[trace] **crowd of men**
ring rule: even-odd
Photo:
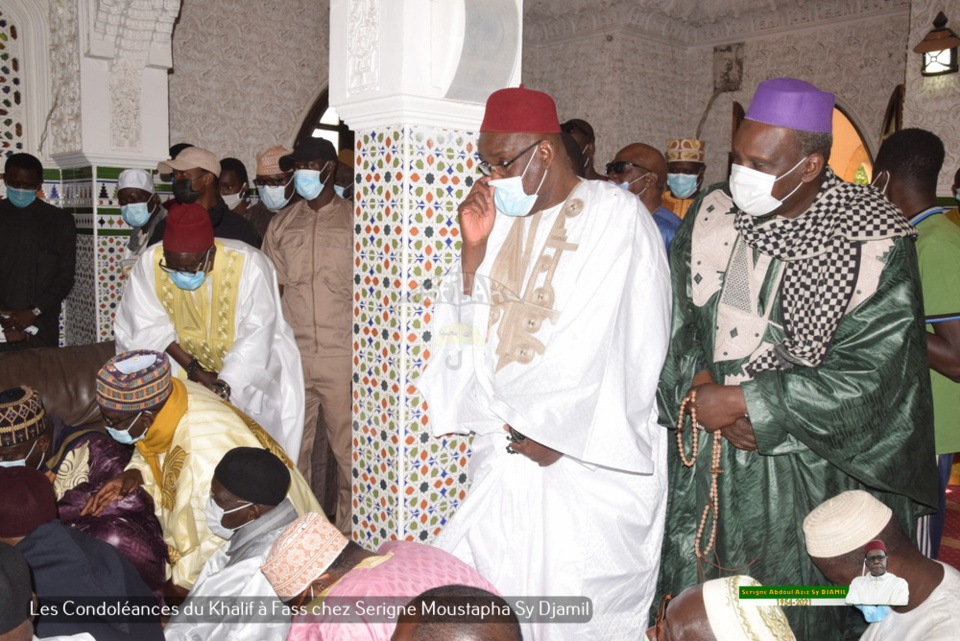
[[[704,186],[704,142],[693,138],[626,145],[597,173],[595,130],[583,119],[560,124],[552,97],[526,88],[502,89],[489,96],[477,144],[480,173],[459,209],[461,253],[432,300],[433,334],[459,338],[438,343],[416,385],[428,403],[432,433],[473,435],[468,496],[429,545],[398,540],[367,550],[352,539],[352,397],[353,217],[351,168],[325,139],[307,138],[290,150],[277,145],[257,157],[255,205],[244,163],[191,145],[176,146],[156,172],[172,184],[173,198],[163,203],[150,172],[132,168],[119,174],[117,199],[131,232],[121,262],[125,284],[114,325],[117,353],[98,370],[94,386],[105,430],[69,426],[45,410],[43,392],[23,385],[0,392],[0,554],[0,638],[215,639],[654,639],[948,639],[956,635],[960,572],[937,559],[953,454],[960,445],[960,228],[935,196],[945,148],[932,132],[908,128],[883,140],[869,186],[843,182],[829,167],[834,96],[800,79],[776,78],[761,83],[732,141],[729,180]],[[76,234],[72,217],[38,198],[44,171],[35,157],[16,153],[5,162],[6,199],[0,201],[0,352],[58,345],[57,316],[74,280]],[[829,585],[851,586],[851,607],[807,608],[741,603],[742,588]],[[117,597],[165,608],[161,616],[69,618],[39,605]],[[588,614],[561,622],[528,616],[512,599],[586,599]],[[202,615],[205,603],[269,603],[272,615],[244,622]],[[483,605],[504,614],[489,621],[435,615],[436,603]],[[356,599],[393,599],[391,614],[349,617],[335,607]]]

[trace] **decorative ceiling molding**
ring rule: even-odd
[[[670,0],[622,0],[598,5],[582,0],[567,0],[548,6],[542,3],[532,5],[524,19],[524,39],[528,46],[540,46],[575,40],[615,30],[626,30],[660,42],[689,47],[711,46],[845,22],[891,15],[906,15],[910,9],[910,0],[829,0],[790,2],[783,0],[715,0],[699,3]]]

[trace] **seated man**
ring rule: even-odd
[[[508,616],[495,615],[491,617],[464,616],[445,614],[466,607],[488,607],[492,605],[501,611],[511,607],[501,597],[481,589],[458,585],[449,585],[425,591],[406,604],[405,613],[399,617],[391,641],[522,641],[522,633],[516,614],[511,611]],[[441,606],[443,614],[435,610]]]
[[[185,604],[198,597],[230,598],[245,597],[276,599],[276,594],[260,570],[273,543],[283,529],[297,518],[297,512],[287,495],[290,484],[290,471],[283,462],[268,450],[248,447],[238,447],[226,453],[215,469],[207,506],[207,524],[211,531],[227,540],[205,564]],[[207,639],[222,639],[260,641],[284,641],[290,628],[287,619],[246,622],[242,625],[214,620],[206,615],[195,621],[182,609],[166,626],[164,632],[167,641],[199,641]]]
[[[192,587],[204,564],[223,543],[224,539],[211,532],[204,517],[215,467],[227,452],[236,447],[267,448],[292,468],[292,463],[275,442],[259,425],[200,385],[171,378],[167,356],[157,352],[137,351],[117,355],[107,362],[97,375],[97,400],[110,434],[122,443],[136,443],[136,450],[126,470],[106,483],[87,503],[80,515],[99,514],[114,501],[122,499],[140,485],[153,497],[170,555],[171,569],[165,590],[170,597],[182,596]],[[300,514],[319,510],[319,505],[300,474],[292,469],[289,498]]]
[[[295,463],[299,454],[304,420],[304,385],[299,353],[292,330],[283,316],[273,264],[263,253],[242,242],[214,238],[209,218],[198,205],[173,206],[168,217],[163,243],[145,254],[132,271],[117,311],[114,327],[118,353],[132,349],[149,349],[166,352],[179,366],[180,375],[201,384],[234,404],[270,433]]]
[[[33,623],[34,597],[29,567],[23,557],[14,547],[0,542],[0,603],[4,603],[4,608],[0,609],[0,641],[36,641]],[[76,635],[56,637],[61,640],[71,639],[75,641],[96,641],[89,633],[79,633]]]
[[[458,584],[481,588],[499,595],[495,588],[475,570],[448,553],[428,545],[405,541],[387,541],[373,554],[349,540],[321,514],[307,514],[288,526],[275,542],[262,569],[279,597],[291,605],[312,607],[311,603],[315,597],[328,598],[349,597],[351,601],[364,596],[366,603],[374,604],[377,597],[413,597],[428,589],[450,584]],[[360,622],[345,622],[331,614],[319,612],[295,616],[288,637],[292,641],[346,638],[341,635],[378,641],[389,641],[397,622],[365,618]]]
[[[748,576],[738,575],[709,581],[686,588],[676,597],[665,596],[658,609],[655,626],[648,629],[645,638],[654,641],[676,640],[693,641],[744,641],[762,639],[766,641],[793,641],[795,637],[781,608],[775,605],[760,606],[742,602],[739,598],[740,586],[760,586],[759,582]]]
[[[58,501],[59,519],[63,524],[107,542],[117,548],[134,566],[155,595],[161,598],[167,552],[160,527],[155,515],[153,500],[142,489],[132,492],[121,501],[108,507],[101,515],[81,517],[79,513],[89,497],[111,478],[122,472],[129,461],[132,451],[96,429],[68,427],[57,417],[46,413],[39,393],[28,386],[0,391],[0,467],[25,466],[43,471],[52,482]]]
[[[156,606],[157,602],[132,565],[113,547],[84,533],[65,526],[57,520],[57,509],[53,487],[44,474],[35,469],[19,466],[0,469],[0,542],[15,546],[30,566],[35,591],[41,605],[55,605],[60,612],[68,599],[81,604],[98,605],[128,602],[131,606]],[[159,617],[147,623],[125,621],[93,612],[92,617],[58,617],[54,619],[41,614],[36,623],[36,636],[45,637],[89,632],[99,641],[163,641]],[[7,604],[1,603],[0,610],[6,610]]]
[[[876,540],[868,543],[865,547],[865,564],[870,573],[865,576],[861,576],[854,578],[850,585],[846,598],[846,603],[853,605],[895,605],[902,606],[907,604],[909,599],[909,587],[905,580],[894,575],[886,570],[887,562],[886,550],[882,541]]]
[[[132,228],[127,245],[124,249],[121,267],[126,275],[148,247],[150,237],[159,223],[166,218],[168,212],[161,204],[155,190],[153,179],[150,173],[141,169],[126,169],[119,174],[117,186],[117,196],[123,221]]]
[[[909,587],[909,599],[905,605],[874,609],[877,622],[870,622],[860,641],[931,641],[955,639],[960,628],[960,611],[956,608],[960,595],[960,570],[925,557],[908,538],[890,508],[864,490],[845,491],[821,504],[803,520],[806,549],[813,562],[829,581],[837,585],[850,585],[861,573],[863,565],[863,546],[873,540],[883,540],[886,548],[887,562],[891,572],[905,580]]]

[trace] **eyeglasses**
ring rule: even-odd
[[[171,274],[180,272],[190,274],[195,274],[198,272],[206,272],[208,268],[211,248],[207,250],[200,264],[197,268],[192,270],[176,269],[171,268],[165,264],[164,259],[162,257],[158,263],[159,268],[165,272]]]
[[[867,563],[873,563],[878,561],[882,561],[886,559],[886,555],[877,555],[875,556],[866,556],[866,559]]]
[[[282,186],[285,187],[289,184],[293,177],[293,173],[291,172],[279,178],[263,178],[259,177],[254,180],[255,187],[278,187]]]
[[[665,621],[666,610],[669,603],[673,596],[669,594],[665,594],[661,599],[659,603],[655,620],[655,624],[653,641],[657,641],[661,639],[661,629]]]
[[[128,428],[132,426],[132,421],[134,421],[140,416],[145,413],[150,413],[146,411],[142,411],[138,413],[124,418],[116,422],[111,419],[104,414],[102,416],[105,425],[111,428],[115,428],[131,420],[131,424]]]
[[[507,161],[503,161],[498,163],[489,163],[488,161],[481,159],[478,163],[478,167],[482,174],[486,176],[491,176],[494,170],[504,171],[512,164],[527,153],[529,151],[544,141],[542,139],[535,142],[526,148],[513,158]]]
[[[606,171],[607,175],[614,173],[621,173],[625,172],[628,166],[637,167],[651,173],[651,170],[643,166],[627,161],[621,161],[609,162],[606,166]]]

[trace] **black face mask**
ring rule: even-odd
[[[173,180],[173,191],[175,199],[180,203],[185,204],[194,204],[201,194],[201,190],[194,190],[192,187],[196,179],[184,178]]]

